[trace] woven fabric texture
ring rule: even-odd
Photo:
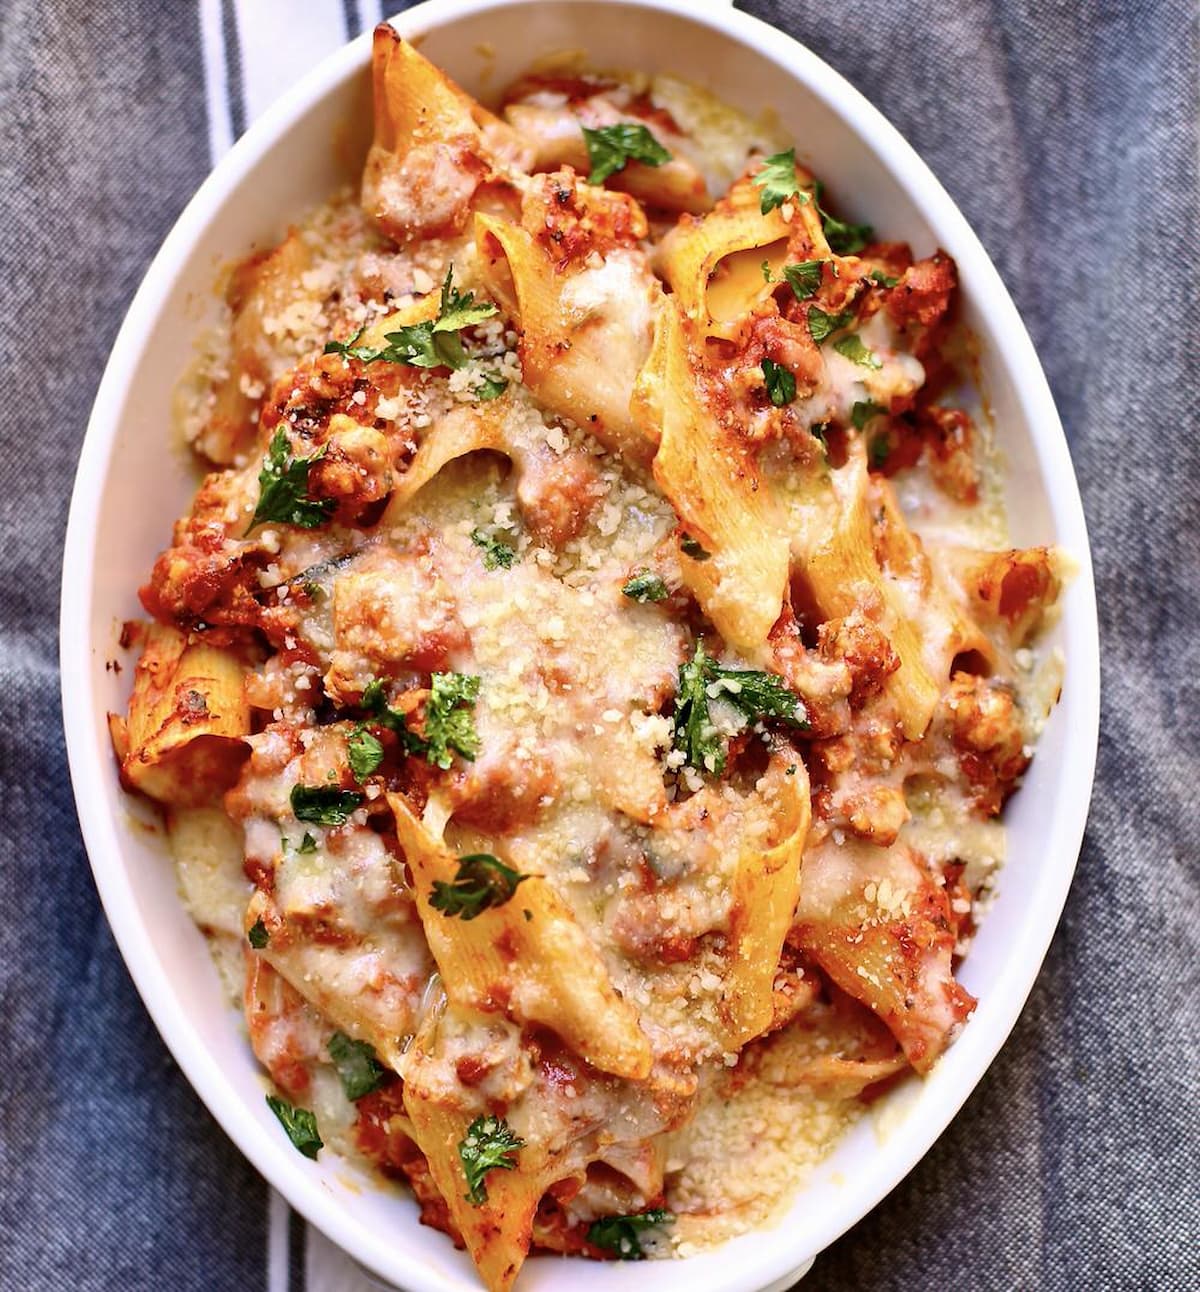
[[[1192,0],[1081,4],[1066,0],[842,0],[749,0],[742,5],[808,44],[875,102],[924,156],[980,234],[1032,331],[1066,424],[1091,529],[1102,618],[1104,695],[1098,782],[1079,872],[1044,970],[1010,1043],[934,1151],[887,1200],[819,1260],[803,1289],[1176,1289],[1200,1287],[1197,839],[1200,835],[1200,404],[1195,389],[1200,340],[1197,18]],[[56,630],[61,551],[71,480],[91,400],[124,310],[155,249],[210,165],[196,6],[101,0],[89,5],[9,0],[0,27],[0,324],[6,394],[0,419],[0,769],[6,813],[0,875],[0,1286],[25,1292],[266,1287],[266,1189],[201,1106],[156,1036],[114,948],[88,872],[67,780],[58,697]]]

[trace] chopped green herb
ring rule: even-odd
[[[358,706],[369,714],[374,722],[395,733],[408,753],[429,756],[429,743],[419,735],[409,729],[406,714],[389,706],[383,679],[372,678],[363,690]]]
[[[424,320],[415,324],[407,325],[385,334],[386,345],[375,349],[357,344],[362,334],[363,328],[346,342],[329,341],[324,348],[324,353],[338,353],[365,363],[386,362],[428,368],[440,366],[462,367],[451,347],[445,357],[439,352],[434,333],[435,320]]]
[[[887,435],[876,435],[870,441],[868,447],[868,454],[870,466],[876,469],[881,469],[886,463],[890,455],[891,447]]]
[[[664,601],[669,595],[669,591],[662,578],[648,571],[642,571],[629,579],[622,589],[623,595],[640,603]]]
[[[507,569],[511,568],[516,558],[516,552],[511,546],[486,534],[483,530],[475,528],[470,535],[472,543],[483,550],[484,554],[482,559],[485,569],[492,570],[499,568]]]
[[[504,1119],[489,1115],[476,1118],[470,1125],[464,1138],[459,1142],[458,1152],[468,1187],[466,1199],[474,1205],[486,1203],[488,1197],[485,1178],[491,1170],[515,1170],[517,1150],[525,1146],[525,1141],[515,1135]]]
[[[718,774],[724,769],[726,755],[724,740],[711,721],[706,690],[708,684],[707,669],[712,663],[701,643],[697,643],[695,657],[680,667],[674,717],[674,747],[684,752],[686,764]]]
[[[819,345],[834,332],[850,323],[854,317],[853,311],[847,311],[831,314],[813,305],[808,311],[807,320],[810,333],[815,343]]]
[[[837,340],[834,344],[834,349],[845,357],[858,365],[873,369],[878,369],[882,368],[882,362],[875,353],[865,346],[860,336],[856,333],[852,333]]]
[[[783,275],[791,287],[796,299],[801,301],[809,298],[819,289],[822,279],[822,260],[808,260],[783,266]]]
[[[899,278],[887,275],[883,271],[876,269],[872,269],[868,274],[868,278],[877,285],[889,289],[897,286],[899,282]]]
[[[872,239],[875,232],[870,224],[856,224],[844,222],[831,215],[822,208],[818,207],[822,222],[826,239],[832,251],[840,255],[849,255],[859,253]]]
[[[809,428],[811,434],[823,444],[821,445],[827,445],[827,439],[829,427],[829,422],[813,423]]]
[[[674,718],[674,747],[684,752],[687,765],[719,775],[724,769],[727,753],[725,738],[712,721],[709,709],[710,701],[719,698],[724,700],[749,721],[779,721],[798,730],[807,730],[809,725],[803,702],[775,675],[759,671],[727,668],[718,665],[698,641],[694,658],[680,666]]]
[[[297,849],[298,854],[305,855],[315,853],[317,849],[317,842],[314,836],[310,833],[306,831],[303,836],[300,844]]]
[[[445,770],[452,765],[452,751],[471,761],[478,755],[480,744],[471,710],[479,693],[480,678],[454,673],[434,673],[424,711],[425,736],[409,729],[406,713],[390,707],[382,679],[372,678],[363,691],[358,705],[369,714],[373,722],[394,732],[400,739],[407,753],[424,756],[429,763]],[[361,724],[348,740],[351,768],[359,782],[379,767],[383,751],[382,743]]]
[[[360,701],[360,707],[370,713],[376,722],[401,736],[408,735],[407,719],[403,712],[391,708],[387,701],[383,680],[379,678],[372,678],[364,688]]]
[[[325,445],[309,458],[293,458],[285,430],[281,425],[274,434],[258,478],[260,494],[247,534],[263,523],[285,523],[308,529],[316,528],[327,521],[337,508],[334,499],[312,499],[307,495],[310,468],[325,455]]]
[[[491,854],[481,853],[459,857],[455,880],[449,883],[440,880],[434,881],[430,905],[449,917],[458,917],[470,922],[487,909],[502,905],[511,899],[520,883],[529,877],[507,866]]]
[[[347,739],[348,761],[356,780],[361,783],[378,769],[382,761],[384,751],[382,743],[363,724],[359,724]]]
[[[508,385],[508,381],[498,376],[488,374],[476,385],[474,393],[480,402],[489,402],[497,398],[504,393]]]
[[[351,813],[363,803],[364,797],[360,792],[349,790],[344,791],[334,786],[306,786],[298,783],[291,789],[290,800],[293,812],[298,820],[329,826],[339,826],[346,823]]]
[[[856,430],[862,431],[868,422],[876,416],[886,411],[883,406],[873,401],[856,401],[851,408],[851,422]]]
[[[671,154],[655,138],[646,126],[629,122],[620,122],[609,126],[592,129],[581,127],[587,147],[591,169],[587,183],[601,185],[612,175],[623,170],[630,160],[636,161],[655,168],[671,160]]]
[[[764,215],[794,198],[804,205],[809,201],[809,195],[803,191],[796,174],[795,148],[772,155],[765,159],[761,168],[752,178],[752,182],[761,188],[760,209]]]
[[[498,314],[497,306],[489,302],[476,303],[472,292],[461,293],[452,285],[453,266],[449,265],[441,289],[438,318],[434,324],[435,334],[455,333],[469,326],[473,326]]]
[[[425,755],[428,762],[445,770],[452,765],[451,750],[472,762],[480,751],[480,740],[474,725],[473,707],[479,695],[480,680],[478,676],[455,673],[433,673],[431,683],[431,693],[425,704]]]
[[[808,723],[802,699],[787,688],[781,677],[768,672],[718,667],[714,670],[716,681],[707,688],[709,696],[726,700],[752,721],[774,720],[799,730],[807,729]]]
[[[372,678],[363,690],[359,706],[369,714],[374,722],[393,732],[399,737],[407,752],[423,754],[427,751],[426,741],[409,729],[405,713],[389,706],[383,680],[378,678]]]
[[[674,1221],[674,1216],[664,1209],[653,1209],[646,1212],[632,1215],[603,1217],[591,1223],[587,1232],[587,1241],[594,1246],[613,1252],[621,1260],[644,1260],[645,1256],[639,1237],[641,1231],[663,1227]]]
[[[323,354],[341,354],[345,356],[360,358],[367,362],[372,361],[373,352],[366,347],[359,346],[360,341],[367,328],[367,324],[362,324],[345,342],[334,340],[327,341],[323,347]]]
[[[336,1068],[346,1097],[351,1101],[356,1101],[377,1089],[386,1082],[390,1074],[387,1068],[379,1062],[374,1048],[368,1043],[353,1039],[339,1030],[328,1041],[327,1048]]]
[[[708,561],[712,555],[703,547],[699,541],[689,534],[685,534],[681,539],[680,546],[683,553],[691,559],[697,561]]]
[[[769,284],[775,280],[772,273],[769,261],[765,259],[761,263],[761,271],[765,282]]]
[[[257,950],[265,948],[269,942],[269,933],[261,917],[248,929],[247,938],[250,946]]]
[[[764,358],[761,367],[768,395],[772,404],[777,407],[782,407],[792,402],[796,395],[796,383],[794,375],[785,367],[777,364],[768,358]]]
[[[386,345],[376,350],[358,345],[363,328],[346,342],[329,341],[324,348],[324,353],[338,353],[368,363],[383,361],[425,368],[446,367],[458,371],[470,360],[457,333],[496,315],[498,311],[493,303],[476,303],[472,292],[460,293],[453,285],[453,265],[448,268],[441,290],[438,318],[402,327],[385,335]],[[494,398],[498,391],[485,398]]]
[[[294,1147],[302,1154],[315,1161],[319,1151],[324,1145],[319,1135],[315,1116],[311,1111],[296,1107],[281,1097],[268,1095],[265,1101],[283,1126]]]

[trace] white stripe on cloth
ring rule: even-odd
[[[401,1292],[365,1272],[315,1228],[308,1226],[306,1231],[305,1280],[300,1286],[307,1292]]]
[[[289,1233],[288,1229],[289,1209],[285,1199],[273,1189],[268,1189],[267,1260],[267,1292],[289,1292]]]
[[[370,30],[383,19],[383,8],[381,0],[355,0],[359,19],[359,31]],[[394,12],[389,8],[389,13]]]
[[[221,13],[221,0],[199,0],[199,22],[204,72],[206,105],[209,137],[210,161],[213,166],[229,150],[233,142],[231,115],[228,97],[227,64]]]
[[[327,55],[341,46],[352,33],[347,33],[344,7],[340,0],[238,0],[235,4],[236,25],[241,56],[243,98],[247,123],[253,122],[275,99]]]
[[[375,25],[383,17],[381,0],[356,0],[348,7],[339,0],[234,0],[234,14],[239,60],[226,46],[226,34],[222,19],[222,0],[198,0],[211,162],[215,165],[234,144],[230,91],[239,90],[248,126],[287,88],[349,38]],[[369,1276],[314,1228],[307,1226],[303,1246],[303,1269],[292,1269],[294,1254],[290,1239],[293,1220],[286,1202],[275,1190],[268,1190],[267,1292],[377,1292],[385,1286]],[[240,64],[241,86],[231,88],[229,67]],[[349,12],[357,19],[357,30],[346,31]]]

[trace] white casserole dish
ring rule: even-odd
[[[910,1079],[853,1129],[797,1196],[781,1223],[674,1267],[534,1258],[520,1278],[525,1292],[639,1292],[685,1277],[691,1292],[754,1292],[787,1287],[820,1251],[874,1206],[920,1160],[975,1086],[1009,1033],[1026,999],[1061,912],[1081,842],[1092,782],[1098,726],[1098,640],[1093,583],[1081,503],[1059,420],[1027,332],[987,256],[944,190],[891,126],[845,81],[795,41],[732,8],[673,0],[430,0],[394,21],[436,63],[482,98],[548,51],[581,48],[595,65],[668,71],[698,82],[752,115],[770,105],[796,140],[798,156],[834,186],[848,219],[872,219],[886,237],[910,241],[919,256],[941,245],[959,264],[965,319],[980,341],[982,380],[1008,466],[1007,495],[1014,544],[1059,543],[1080,563],[1052,639],[1066,659],[1066,686],[1023,787],[1006,809],[1010,852],[996,899],[958,976],[981,1004],[961,1037],[926,1080]],[[64,562],[61,647],[65,728],[78,810],[99,891],[122,953],[155,1023],[198,1093],[243,1152],[292,1205],[366,1266],[409,1292],[475,1292],[479,1285],[470,1261],[441,1234],[418,1225],[416,1205],[397,1193],[363,1187],[336,1158],[313,1164],[294,1153],[264,1101],[262,1079],[236,1015],[224,1001],[203,940],[177,897],[174,873],[149,809],[120,791],[104,715],[125,708],[130,671],[109,671],[122,621],[140,614],[135,592],[195,488],[187,455],[170,432],[172,389],[216,303],[212,288],[218,267],[280,237],[290,220],[356,175],[370,129],[367,35],[334,54],[281,100],[236,146],[191,201],[151,266],[120,331],[98,393],[76,478]]]

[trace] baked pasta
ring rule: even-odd
[[[410,1185],[426,1220],[466,1247],[492,1292],[509,1289],[531,1247],[601,1259],[681,1255],[766,1221],[871,1096],[909,1070],[928,1073],[975,1006],[954,974],[1003,851],[1001,807],[1020,779],[1056,688],[1035,642],[1059,594],[1064,560],[1051,549],[1007,549],[991,447],[968,398],[969,344],[954,323],[955,266],[843,220],[785,140],[679,82],[550,65],[512,85],[493,114],[383,25],[373,45],[375,131],[358,200],[341,195],[228,275],[225,318],[181,388],[181,415],[195,450],[212,467],[140,592],[149,620],[127,629],[140,651],[128,714],[110,724],[125,785],[163,804],[185,898],[243,997],[249,1040],[273,1084],[269,1102],[300,1153],[342,1152]]]

